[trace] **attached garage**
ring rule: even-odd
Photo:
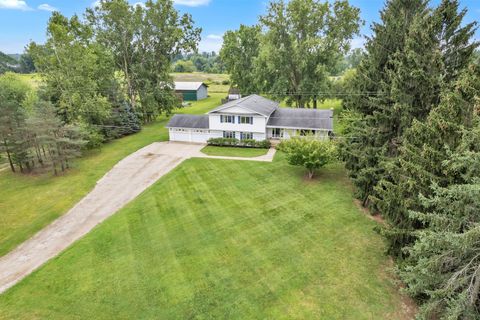
[[[209,116],[183,115],[174,115],[167,125],[167,127],[169,130],[169,137],[170,141],[188,142],[197,143],[206,143],[212,135],[209,129]]]
[[[181,95],[184,101],[195,101],[204,99],[208,97],[208,86],[202,82],[175,82],[175,92]]]

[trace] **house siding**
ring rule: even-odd
[[[170,127],[170,140],[177,141],[206,143],[211,138],[223,137],[225,132],[235,132],[235,138],[240,139],[242,133],[251,133],[254,140],[277,139],[287,139],[301,135],[301,130],[314,131],[314,137],[320,139],[324,139],[328,138],[333,129],[332,111],[320,110],[282,109],[277,106],[274,108],[275,103],[267,99],[254,95],[240,99],[238,102],[229,102],[211,111],[206,115],[202,117],[192,115],[188,118],[184,119],[177,116],[173,117],[169,123]],[[251,123],[240,123],[239,117],[252,117]],[[220,121],[223,116],[233,117],[234,121],[230,123]],[[274,129],[278,129],[282,134],[273,136]],[[177,128],[181,126],[190,127],[188,128]],[[305,121],[298,121],[301,119]]]
[[[266,118],[262,116],[248,115],[253,117],[253,124],[238,124],[238,112],[235,118],[235,123],[221,123],[220,118],[221,114],[211,114],[209,117],[209,123],[211,131],[212,130],[228,131],[243,132],[250,132],[257,133],[265,135],[266,131]],[[226,115],[231,113],[225,113]]]

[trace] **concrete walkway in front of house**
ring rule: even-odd
[[[128,156],[115,165],[105,176],[98,181],[94,189],[64,215],[56,220],[0,259],[0,293],[4,292],[27,276],[45,263],[59,254],[73,243],[82,237],[103,221],[112,215],[131,201],[160,178],[172,170],[185,160],[193,157],[253,161],[271,162],[275,154],[275,149],[270,149],[266,155],[254,158],[246,158],[215,156],[204,155],[200,150],[206,145],[169,142],[158,142],[147,146]]]

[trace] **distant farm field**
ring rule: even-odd
[[[172,75],[175,81],[196,82],[205,82],[209,87],[209,93],[227,93],[230,87],[229,79],[230,79],[228,74],[213,74],[197,72],[191,73],[173,73]]]

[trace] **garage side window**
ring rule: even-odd
[[[221,115],[220,118],[220,122],[223,123],[235,123],[235,116],[229,115]]]
[[[233,138],[234,140],[235,136],[235,132],[228,131],[224,131],[223,134],[223,138]]]

